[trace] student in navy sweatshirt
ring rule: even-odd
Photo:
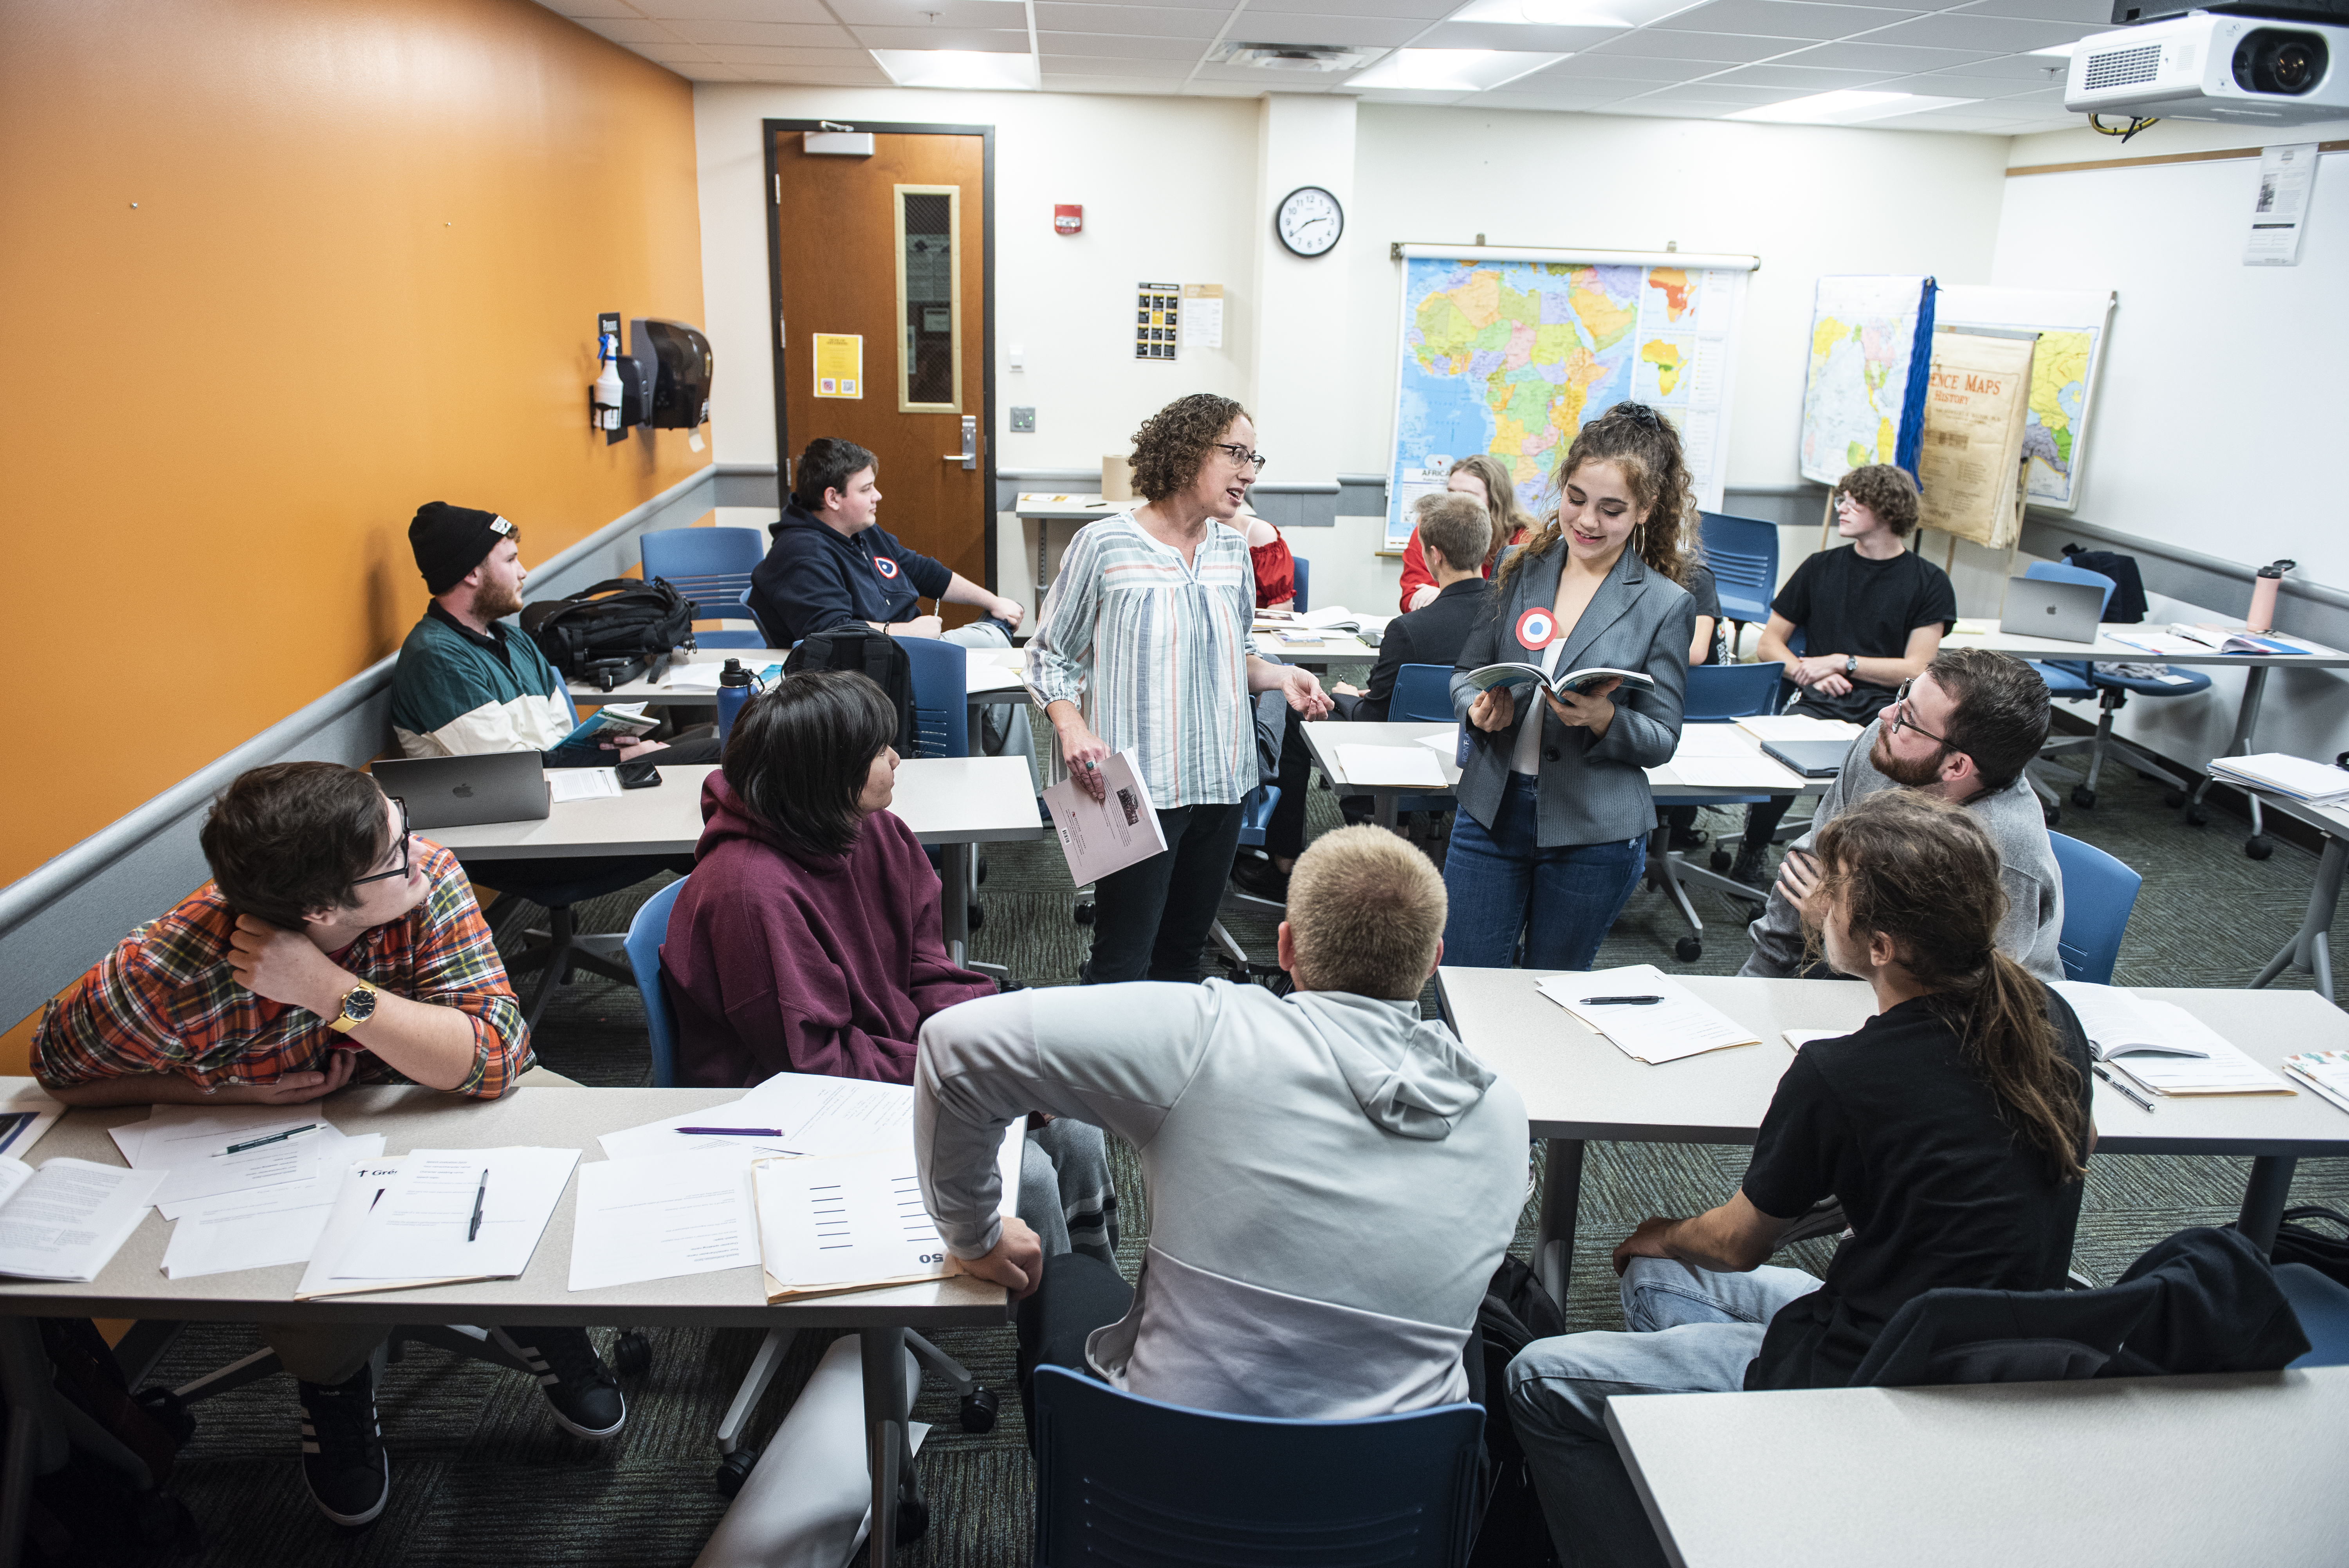
[[[784,1072],[911,1083],[920,1023],[944,1009],[995,992],[992,980],[952,962],[942,938],[940,881],[910,828],[889,811],[897,765],[895,711],[881,689],[859,672],[802,672],[745,705],[732,728],[722,768],[705,781],[696,866],[673,908],[661,951],[663,982],[678,1021],[677,1077],[679,1084],[744,1088]],[[1046,1251],[1089,1250],[1108,1260],[1114,1246],[1114,1199],[1098,1128],[1054,1120],[1030,1136],[1019,1213],[1045,1238]]]

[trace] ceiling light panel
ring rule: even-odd
[[[869,48],[935,53],[999,53],[1027,54],[1030,50],[1029,34],[1023,29],[930,28],[859,25],[854,30],[857,39]]]
[[[895,84],[902,87],[1009,90],[1037,90],[1040,86],[1036,63],[1030,55],[987,51],[874,48],[871,54]]]
[[[1603,55],[1716,62],[1723,67],[1751,63],[1810,47],[1812,40],[1680,32],[1651,27],[1622,35],[1593,51]]]
[[[761,23],[822,25],[833,19],[821,0],[633,0],[629,5],[610,5],[599,7],[605,16],[631,10],[658,21],[676,19]]]
[[[1401,48],[1349,79],[1349,87],[1464,92],[1489,90],[1558,63],[1566,55],[1516,51]]]

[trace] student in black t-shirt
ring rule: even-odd
[[[1853,1034],[1805,1045],[1778,1084],[1740,1190],[1725,1204],[1692,1219],[1649,1219],[1615,1250],[1628,1333],[1578,1333],[1535,1342],[1509,1366],[1509,1409],[1561,1554],[1568,1564],[1661,1563],[1665,1561],[1605,1426],[1606,1400],[1619,1394],[1845,1386],[1887,1322],[1909,1301],[1937,1287],[2054,1291],[2065,1279],[2091,1144],[2086,1045],[2069,1006],[1992,945],[2003,905],[1996,848],[1971,813],[1913,791],[1892,791],[1862,799],[1820,833],[1819,937],[1834,967],[1869,982],[1879,1011]],[[1852,1224],[1824,1280],[1764,1262],[1798,1217],[1832,1193]]]
[[[1903,546],[1918,518],[1918,492],[1908,473],[1888,463],[1852,469],[1839,483],[1834,498],[1838,533],[1851,546],[1819,552],[1803,561],[1773,601],[1771,618],[1758,642],[1757,661],[1785,663],[1788,680],[1781,688],[1783,711],[1865,725],[1873,721],[1895,688],[1924,672],[1957,617],[1952,586],[1946,573]],[[1749,807],[1744,841],[1731,874],[1737,879],[1762,887],[1769,839],[1792,802],[1789,796]],[[1787,644],[1798,629],[1805,635],[1805,653],[1796,657]]]

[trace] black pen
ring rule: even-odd
[[[2092,1064],[2092,1071],[2109,1086],[2150,1114],[2156,1109],[2153,1103],[2106,1072],[2102,1065]]]
[[[1659,995],[1621,995],[1581,998],[1580,1005],[1649,1005],[1661,1003],[1666,999]]]
[[[231,1145],[215,1154],[215,1158],[233,1155],[289,1139],[317,1128],[320,1124],[307,1124],[302,1127]]]
[[[482,1221],[488,1169],[484,1167],[477,1187],[477,1191],[467,1238],[469,1242],[476,1239]]]

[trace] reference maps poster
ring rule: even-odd
[[[1702,508],[1719,511],[1724,482],[1735,346],[1749,263],[1648,265],[1569,252],[1496,251],[1420,254],[1405,246],[1396,438],[1389,484],[1388,548],[1401,548],[1413,531],[1411,506],[1421,494],[1444,490],[1454,461],[1488,452],[1508,466],[1520,503],[1537,516],[1548,509],[1544,492],[1580,426],[1626,399],[1651,403],[1680,429]]]
[[[2033,504],[2064,510],[2075,508],[2079,492],[2077,477],[2086,443],[2094,388],[2116,297],[2111,291],[2061,291],[1947,285],[1938,294],[1936,326],[2033,329],[2039,334],[2025,414],[2023,452],[2027,464],[2027,500]]]

